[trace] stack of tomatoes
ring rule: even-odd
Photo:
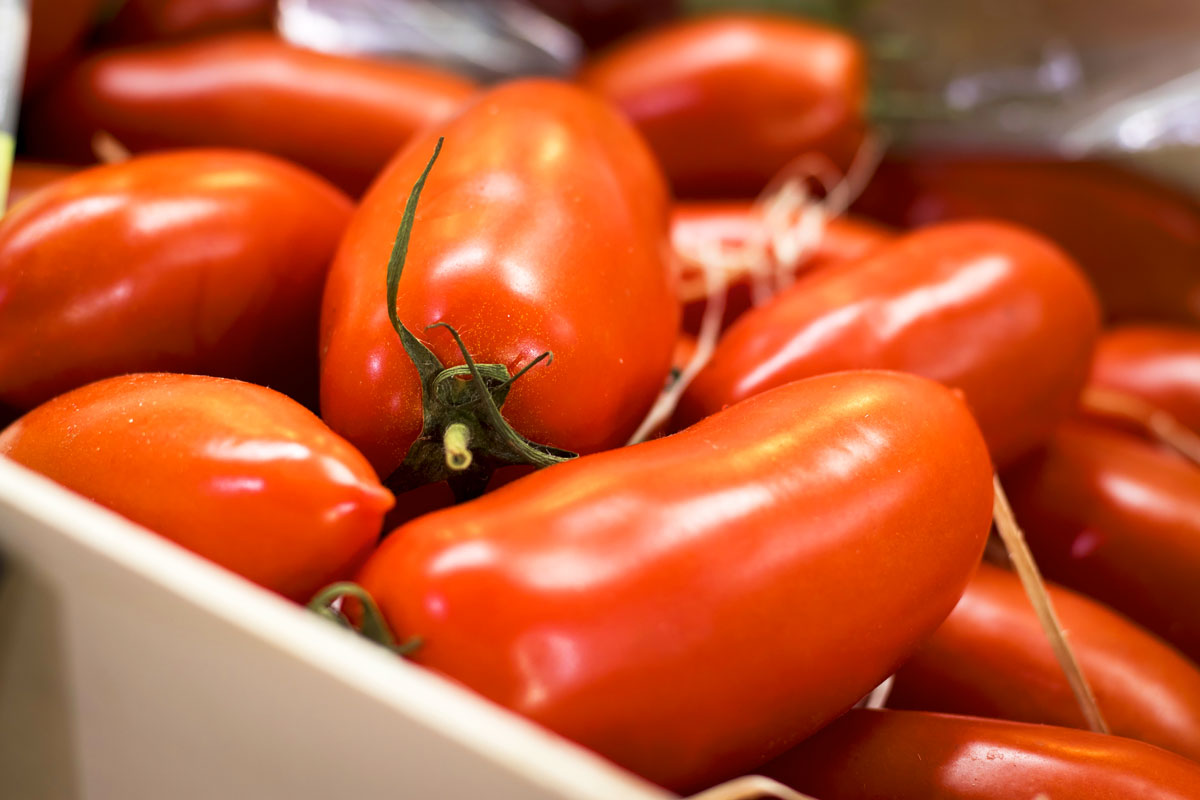
[[[1188,197],[1100,165],[924,157],[885,160],[850,215],[832,216],[830,197],[803,195],[786,225],[766,212],[784,175],[854,175],[870,147],[864,57],[853,38],[798,19],[737,15],[667,23],[594,54],[573,81],[523,80],[486,88],[436,68],[300,51],[253,27],[269,20],[270,4],[132,0],[89,39],[104,47],[71,57],[95,2],[65,2],[56,17],[36,1],[22,150],[13,190],[23,196],[0,221],[0,399],[13,421],[0,435],[0,452],[264,587],[354,625],[367,618],[410,658],[670,789],[691,793],[744,774],[763,773],[819,798],[1200,797],[1200,466],[1186,454],[1200,432],[1200,208]],[[1070,643],[1112,734],[1090,732],[1015,574],[982,560],[992,522],[994,471],[1010,494]],[[134,152],[125,160],[84,168],[98,133]],[[888,709],[849,709],[893,674]],[[647,441],[642,421],[679,401]],[[803,246],[784,246],[794,225],[808,226]]]

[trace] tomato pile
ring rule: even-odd
[[[521,79],[486,87],[439,67],[302,51],[268,32],[272,3],[133,0],[94,30],[95,2],[35,3],[19,152],[0,247],[0,452],[231,571],[394,648],[399,653],[667,788],[685,794],[758,773],[818,798],[1200,797],[1200,206],[1191,197],[1107,166],[914,153],[886,156],[865,186],[854,183],[873,148],[864,51],[852,37],[802,19],[738,14],[659,22],[593,52],[573,80]],[[1047,586],[998,512],[1012,564],[990,529],[1003,501],[1002,484]],[[96,166],[97,136],[129,154]],[[594,20],[584,38],[609,40],[613,31]]]

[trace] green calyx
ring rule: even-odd
[[[421,645],[421,639],[417,636],[398,644],[377,604],[366,589],[354,582],[337,582],[318,592],[308,604],[308,608],[316,614],[360,635],[402,656],[409,655]],[[341,602],[350,597],[359,603],[361,620],[357,627],[341,609]]]
[[[423,428],[399,467],[384,482],[396,494],[430,483],[447,480],[459,502],[482,494],[493,472],[501,466],[524,464],[541,468],[576,457],[575,453],[532,442],[517,432],[499,412],[513,383],[538,363],[552,361],[552,353],[542,353],[512,377],[504,364],[476,364],[455,328],[443,321],[428,327],[445,327],[454,339],[466,364],[447,368],[430,349],[415,337],[399,319],[396,307],[399,283],[405,262],[419,196],[444,142],[439,138],[433,154],[409,196],[387,268],[387,301],[390,321],[421,379]]]

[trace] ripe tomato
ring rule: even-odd
[[[1019,463],[1006,475],[1004,484],[1038,562],[1047,577],[1106,603],[1178,647],[1188,657],[1200,664],[1200,508],[1200,469],[1123,432],[1077,422],[1061,425],[1044,449]]]
[[[137,374],[107,379],[64,394],[33,410],[0,433],[0,453],[239,574],[295,600],[303,601],[329,582],[347,576],[362,562],[378,537],[383,514],[394,504],[391,494],[381,486],[364,458],[299,404],[265,387],[225,379],[173,374]]]
[[[1112,320],[1157,320],[1194,323],[1200,321],[1200,203],[1188,195],[1133,173],[1102,163],[1035,161],[999,158],[949,158],[942,156],[918,156],[883,163],[855,206],[857,211],[891,225],[907,227],[952,220],[992,216],[1030,227],[1055,241],[1077,260],[1097,289],[1107,317]]]
[[[671,218],[671,238],[673,247],[682,257],[681,298],[684,303],[684,329],[693,333],[698,332],[708,293],[704,264],[695,257],[710,248],[732,252],[762,237],[765,224],[752,201],[693,201],[676,203]],[[793,268],[786,269],[788,278],[858,259],[895,238],[891,232],[876,224],[855,218],[839,217],[827,221],[814,251]],[[753,275],[742,262],[722,275],[719,282],[727,288],[722,328],[727,327],[753,305]],[[772,257],[769,267],[774,270],[782,269]]]
[[[6,207],[10,208],[26,197],[44,186],[51,184],[74,173],[78,170],[63,165],[45,164],[21,160],[17,160],[13,164],[8,192]]]
[[[262,154],[233,151],[182,151],[147,156],[80,172],[43,189],[0,220],[0,401],[24,409],[92,380],[128,372],[162,370],[194,372],[270,382],[293,391],[313,390],[320,300],[326,269],[351,211],[349,201],[338,190],[298,167]]]
[[[150,42],[184,38],[246,28],[269,28],[276,5],[275,0],[123,0],[113,18],[101,27],[99,34],[107,41],[130,43]]]
[[[635,37],[594,58],[580,73],[579,82],[609,99],[625,112],[647,139],[677,192],[686,195],[726,196],[754,194],[791,160],[809,152],[825,155],[837,168],[847,168],[862,139],[866,93],[865,60],[860,44],[847,35],[795,18],[731,14],[673,23]]]
[[[104,130],[134,152],[182,146],[228,146],[271,152],[314,170],[353,194],[360,193],[394,154],[419,128],[452,114],[476,89],[464,78],[429,67],[332,55],[293,47],[266,33],[239,33],[156,47],[99,52],[78,66],[37,105],[29,122],[27,141],[37,153],[66,159],[90,160],[92,134]]]
[[[984,564],[969,584],[957,606],[940,628],[927,639],[898,673],[888,703],[891,707],[937,711],[1085,728],[1085,721],[1016,574]],[[1196,760],[1200,758],[1200,670],[1177,651],[1109,609],[1069,590],[1049,585],[1050,597],[1104,716],[1114,734],[1148,742]]]
[[[29,0],[30,26],[24,76],[24,94],[30,95],[38,91],[72,53],[90,29],[101,5],[101,0]]]
[[[413,659],[667,787],[690,790],[754,766],[824,725],[886,676],[947,616],[979,558],[992,514],[991,468],[981,433],[959,397],[935,383],[908,374],[873,372],[827,375],[773,389],[672,436],[581,458],[545,469],[471,502],[425,516],[394,531],[358,576],[402,638],[422,637]]]
[[[1200,795],[1200,765],[1175,754],[1138,741],[1066,728],[908,711],[854,710],[805,743],[765,767],[761,772],[824,800],[1022,800],[1046,797],[1056,800],[1126,800],[1130,798],[1154,798],[1158,800],[1193,800]]]
[[[1200,433],[1200,330],[1178,326],[1156,325],[1129,325],[1110,330],[1101,335],[1095,351],[1089,387],[1119,392],[1135,397],[1169,413],[1182,424]]]
[[[981,425],[996,463],[1003,466],[1047,437],[1055,423],[1072,412],[1085,378],[1098,328],[1098,309],[1093,293],[1070,259],[1048,241],[1016,227],[991,221],[937,225],[901,238],[844,267],[809,275],[768,303],[745,314],[725,335],[706,368],[699,373],[682,400],[677,419],[686,424],[763,390],[809,375],[854,368],[896,369],[923,375],[962,390]]]
[[[533,79],[511,83],[487,93],[454,120],[424,133],[392,162],[361,203],[344,238],[327,283],[322,321],[321,413],[331,427],[359,447],[383,476],[395,470],[422,431],[421,380],[389,320],[385,289],[388,262],[407,198],[441,135],[446,143],[429,176],[416,211],[396,308],[399,319],[447,365],[464,362],[448,331],[425,329],[440,320],[459,328],[475,362],[489,362],[512,374],[546,351],[553,351],[553,364],[541,364],[512,386],[503,414],[515,429],[536,442],[584,453],[623,445],[666,382],[679,324],[679,307],[667,243],[667,193],[660,171],[634,130],[603,102],[568,84]]]

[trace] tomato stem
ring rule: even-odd
[[[422,643],[418,636],[398,643],[376,602],[367,590],[354,582],[345,581],[332,584],[319,591],[308,604],[308,608],[323,618],[328,619],[399,655],[405,656],[416,650]],[[356,627],[342,610],[345,598],[351,598],[359,603],[361,610],[361,623]]]
[[[446,463],[449,468],[456,471],[462,471],[469,467],[473,459],[469,446],[470,440],[470,428],[465,424],[458,422],[446,427],[443,439]]]
[[[422,431],[408,451],[403,462],[384,482],[396,494],[430,483],[446,480],[460,502],[483,493],[494,469],[507,465],[526,464],[541,468],[576,457],[575,453],[532,442],[512,428],[500,411],[514,382],[539,363],[551,363],[553,354],[545,351],[512,376],[504,364],[476,363],[455,327],[441,320],[426,328],[445,328],[454,340],[465,363],[460,366],[445,367],[439,358],[400,321],[397,306],[398,289],[406,259],[419,196],[444,143],[440,137],[432,155],[409,194],[387,267],[387,298],[389,319],[419,375],[421,384],[423,415]]]

